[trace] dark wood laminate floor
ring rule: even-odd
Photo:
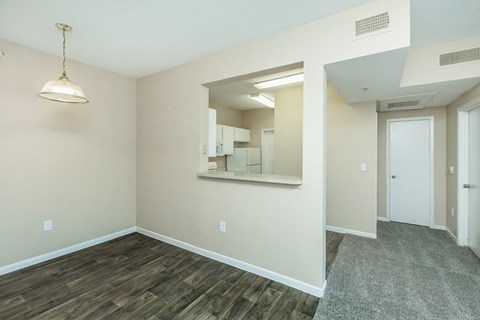
[[[328,278],[332,265],[335,259],[338,252],[338,248],[342,240],[343,240],[344,234],[328,231],[326,231],[327,246],[326,259],[326,277]]]
[[[275,282],[192,253],[142,235],[135,233],[96,246],[0,277],[0,319],[169,319],[312,319],[318,303],[318,298]]]

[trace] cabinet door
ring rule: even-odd
[[[216,110],[214,109],[209,108],[208,111],[208,117],[209,115],[208,122],[208,157],[216,157],[216,144],[217,140],[216,131],[217,133],[216,126]]]
[[[234,141],[237,142],[250,142],[250,130],[241,128],[234,128]]]
[[[216,125],[216,156],[223,156],[223,126],[221,125]]]
[[[223,154],[226,155],[233,155],[234,143],[234,127],[224,126],[222,126],[223,146]]]

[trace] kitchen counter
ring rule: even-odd
[[[299,186],[303,184],[301,177],[289,176],[274,175],[266,174],[250,173],[238,172],[216,171],[209,171],[207,172],[203,172],[197,173],[198,177],[204,178],[217,179],[231,180],[246,181],[266,183],[287,185],[294,186]]]

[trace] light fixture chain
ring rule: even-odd
[[[62,29],[63,33],[63,64],[62,62],[63,67],[63,71],[62,75],[65,76],[66,76],[66,43],[65,28]]]

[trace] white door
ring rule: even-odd
[[[400,222],[428,226],[430,225],[431,188],[432,157],[431,146],[432,140],[431,125],[434,119],[427,119],[423,118],[419,119],[411,118],[413,119],[393,120],[388,120],[388,153],[387,157],[388,161],[388,206],[390,220]]]
[[[468,190],[468,245],[475,254],[480,258],[480,106],[475,109],[469,111],[468,120],[468,181],[465,186]]]
[[[262,129],[262,162],[261,160],[262,168],[262,173],[267,174],[274,174],[274,137],[275,133],[274,129]]]

